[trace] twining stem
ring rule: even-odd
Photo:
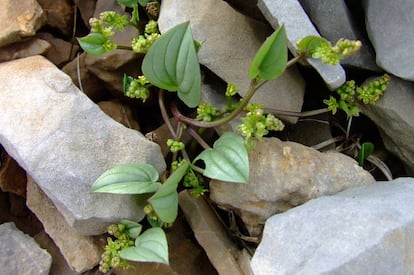
[[[238,114],[242,112],[244,108],[249,102],[252,97],[259,87],[267,81],[263,81],[257,85],[257,80],[252,80],[248,91],[246,95],[239,104],[231,113],[226,116],[211,122],[199,121],[185,116],[179,112],[177,105],[174,102],[171,107],[171,110],[174,116],[177,120],[187,124],[199,127],[206,128],[210,128],[219,126],[228,122],[235,118]]]
[[[323,108],[315,110],[302,112],[298,112],[281,110],[274,109],[268,108],[264,108],[264,112],[278,115],[282,115],[296,117],[306,117],[313,116],[329,112],[331,111],[327,108]]]
[[[191,136],[205,149],[207,149],[211,148],[197,132],[193,128],[189,127],[186,129]]]
[[[166,109],[164,101],[164,94],[162,90],[159,90],[158,93],[158,100],[159,106],[161,113],[163,119],[169,131],[174,139],[177,139],[177,135],[171,123],[168,115]]]

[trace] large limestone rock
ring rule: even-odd
[[[235,211],[241,218],[252,235],[259,235],[266,219],[276,213],[282,212],[306,202],[311,199],[325,195],[331,195],[350,187],[369,184],[375,181],[373,177],[366,171],[359,167],[356,161],[342,154],[330,151],[321,153],[309,147],[293,142],[283,142],[275,138],[266,138],[261,142],[257,142],[255,149],[249,154],[250,172],[249,184],[239,184],[223,182],[215,180],[210,182],[211,199],[223,208]]]
[[[153,164],[161,173],[166,167],[158,145],[147,140],[139,132],[126,128],[105,115],[101,110],[73,85],[70,78],[43,57],[37,56],[0,64],[0,108],[2,112],[0,119],[0,142],[6,150],[35,180],[65,218],[67,222],[81,234],[92,235],[104,232],[108,224],[123,218],[138,220],[145,216],[134,197],[130,196],[91,193],[90,188],[94,181],[106,170],[118,164],[135,162]]]
[[[160,32],[164,32],[176,25],[189,20],[194,39],[203,43],[198,53],[200,63],[212,71],[226,82],[234,83],[238,86],[240,95],[244,96],[249,88],[250,82],[248,75],[250,65],[257,51],[266,38],[272,31],[264,24],[241,14],[229,6],[225,1],[217,0],[208,0],[201,3],[195,0],[164,0],[162,6],[159,21]],[[253,96],[252,102],[264,104],[268,108],[296,111],[300,111],[302,106],[304,93],[304,81],[294,66],[285,72],[281,77],[266,84]],[[298,118],[286,118],[291,122],[296,122]]]
[[[413,17],[414,3],[412,0],[396,0],[392,1],[380,0],[363,0],[365,8],[365,18],[367,31],[376,53],[376,64],[388,72],[407,80],[414,80],[414,52],[413,48],[414,42],[414,15]]]
[[[414,102],[414,84],[410,82],[392,76],[390,85],[375,105],[360,105],[361,111],[371,119],[376,124],[380,131],[385,147],[402,160],[409,175],[414,176],[414,114],[413,110]],[[368,78],[367,82],[373,80]]]
[[[5,223],[0,225],[0,263],[2,267],[1,274],[34,274],[45,275],[49,274],[50,266],[51,268],[52,259],[49,253],[45,250],[40,248],[38,244],[29,236],[20,231],[13,223]]]
[[[284,274],[411,274],[414,269],[414,215],[412,210],[414,206],[414,178],[401,178],[390,182],[381,182],[367,186],[356,187],[334,195],[319,198],[281,214],[271,217],[266,223],[263,238],[253,257],[251,265],[255,275]]]
[[[35,35],[36,31],[44,24],[45,20],[44,12],[36,0],[23,0],[19,1],[9,0],[0,0],[0,6],[2,7],[2,11],[0,14],[0,47],[2,47],[21,40],[22,38]]]
[[[304,37],[311,35],[320,36],[300,4],[297,0],[258,0],[258,6],[273,28],[277,29],[280,25],[284,24],[287,36],[289,48],[295,55],[297,52],[297,42]],[[325,82],[329,89],[334,90],[342,85],[346,81],[345,72],[340,65],[333,66],[322,63],[319,59],[308,58],[307,60],[320,75]]]

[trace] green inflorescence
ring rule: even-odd
[[[138,98],[145,102],[147,98],[148,98],[150,93],[149,90],[150,83],[146,78],[145,76],[138,76],[140,77],[134,79],[129,83],[129,87],[125,90],[125,95],[131,98]]]
[[[125,269],[131,267],[131,264],[127,260],[120,258],[119,254],[122,249],[133,246],[134,245],[134,241],[130,239],[128,233],[124,224],[113,224],[108,227],[108,233],[116,238],[114,241],[111,237],[107,237],[107,244],[104,249],[99,266],[99,270],[104,273],[107,273],[113,267],[120,267]]]
[[[219,115],[219,111],[212,105],[208,103],[201,103],[197,108],[197,115],[196,119],[202,121],[210,122],[211,121]]]
[[[160,35],[158,31],[158,24],[155,20],[151,20],[146,24],[145,28],[145,32],[144,35],[139,35],[138,37],[134,37],[132,40],[132,48],[134,52],[141,53],[146,53],[152,45],[160,36]]]
[[[245,138],[247,147],[248,149],[252,149],[254,145],[254,139],[261,140],[263,136],[267,135],[271,131],[281,131],[284,129],[284,125],[282,121],[275,117],[274,115],[270,114],[265,115],[263,109],[263,105],[259,104],[248,104],[245,109],[247,113],[245,117],[241,118],[242,124],[238,125],[238,129]]]
[[[340,60],[353,54],[360,49],[362,45],[360,41],[356,41],[345,39],[339,39],[335,46],[333,46],[329,43],[324,44],[314,50],[312,54],[312,58],[319,58],[323,61],[321,62],[332,65],[337,65],[340,61]]]
[[[185,144],[183,142],[174,140],[175,139],[168,139],[167,141],[167,145],[169,148],[171,152],[175,153],[181,150],[184,150],[185,148]]]

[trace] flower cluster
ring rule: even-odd
[[[138,37],[134,37],[132,40],[132,50],[138,53],[146,53],[152,45],[160,36],[159,32],[158,31],[158,24],[155,20],[151,20],[146,24],[145,28],[145,32],[144,35],[139,35]]]
[[[390,76],[386,74],[360,87],[356,86],[354,81],[348,81],[342,86],[336,90],[336,91],[339,96],[339,101],[334,97],[332,96],[327,100],[322,101],[327,105],[329,110],[334,114],[336,113],[338,108],[339,108],[346,112],[348,117],[354,116],[358,116],[360,111],[357,105],[356,98],[365,104],[375,104],[379,98],[385,92],[390,82]]]
[[[134,79],[131,80],[128,87],[124,90],[124,94],[129,97],[132,98],[140,98],[144,103],[149,96],[149,91],[148,87],[150,86],[150,82],[147,80],[145,76],[139,76],[138,78]]]
[[[362,44],[360,41],[355,41],[344,39],[339,39],[335,46],[333,46],[329,43],[323,44],[319,47],[314,50],[312,54],[312,58],[319,58],[323,61],[321,62],[332,65],[337,65],[340,61],[340,60],[353,54],[361,48]]]
[[[183,179],[183,186],[187,188],[191,188],[190,193],[195,197],[197,197],[204,194],[207,190],[201,183],[200,181],[192,169],[189,169],[189,170]]]
[[[120,258],[119,255],[122,249],[133,246],[134,245],[134,241],[130,239],[128,233],[124,224],[113,224],[108,227],[108,233],[116,238],[116,240],[114,240],[110,237],[107,238],[107,244],[104,249],[99,266],[99,270],[104,273],[107,273],[113,267],[128,268],[132,266],[124,259]]]
[[[212,105],[208,103],[201,103],[197,108],[197,115],[196,119],[202,121],[210,122],[211,121],[216,117],[219,115],[219,111]]]
[[[265,115],[263,111],[263,105],[259,104],[248,104],[245,109],[247,113],[245,117],[241,118],[242,124],[238,125],[238,129],[245,138],[248,149],[252,149],[254,145],[253,138],[260,139],[271,131],[282,131],[284,128],[284,123],[274,116],[275,115],[269,114]]]
[[[169,148],[171,152],[175,153],[181,150],[184,150],[185,148],[185,144],[183,142],[174,140],[175,139],[168,139],[167,141],[167,145]]]

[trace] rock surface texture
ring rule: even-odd
[[[297,42],[304,37],[311,35],[320,36],[302,7],[298,0],[258,0],[258,6],[268,21],[272,26],[275,29],[284,24],[286,31],[288,41],[288,45],[291,51],[295,54],[297,53]],[[345,72],[340,65],[333,66],[324,64],[319,60],[308,58],[307,60],[320,75],[328,87],[333,90],[341,86],[346,81]]]
[[[45,275],[49,274],[50,266],[51,268],[52,259],[49,253],[45,250],[40,248],[38,244],[29,236],[20,231],[13,223],[5,223],[0,225],[0,263],[2,267],[1,274],[34,274]]]
[[[311,199],[325,195],[331,195],[351,187],[373,183],[374,179],[368,172],[364,170],[352,159],[342,154],[334,152],[321,153],[313,149],[294,142],[283,142],[275,138],[266,138],[261,142],[257,142],[255,149],[249,155],[250,169],[250,178],[248,184],[241,184],[229,183],[213,180],[210,184],[211,199],[224,208],[235,211],[241,218],[252,235],[260,235],[265,220],[274,214],[282,212],[306,202]]]
[[[138,220],[144,216],[143,212],[137,210],[137,202],[130,196],[91,193],[90,188],[94,181],[106,170],[118,164],[124,163],[143,162],[153,164],[161,173],[166,167],[158,145],[149,141],[139,132],[129,129],[112,120],[72,84],[71,79],[43,57],[36,56],[0,64],[0,108],[2,112],[0,119],[0,142],[6,150],[35,180],[65,218],[67,222],[81,234],[92,235],[103,233],[109,223],[125,218]]]
[[[410,0],[396,0],[392,1],[380,0],[363,0],[365,9],[366,27],[368,35],[376,53],[376,59],[377,65],[390,73],[407,80],[414,80],[414,53],[413,49],[414,41],[413,28],[414,30],[414,2]]]
[[[414,269],[414,215],[412,210],[414,206],[414,178],[400,178],[391,182],[380,182],[367,186],[355,187],[335,195],[318,198],[284,213],[273,216],[266,223],[263,238],[252,259],[251,265],[255,275],[284,274],[411,274]]]
[[[34,0],[23,0],[19,1],[9,0],[0,0],[0,6],[2,7],[2,11],[0,14],[0,26],[3,26],[0,30],[0,47],[2,47],[21,40],[22,38],[27,37],[34,36],[36,32],[45,22],[45,15],[40,5]]]
[[[263,23],[250,19],[231,8],[226,2],[218,0],[206,0],[201,6],[199,1],[193,0],[164,0],[159,20],[160,31],[164,32],[176,25],[186,21],[190,21],[190,26],[196,40],[202,43],[198,56],[200,63],[208,68],[225,81],[236,84],[239,90],[239,94],[243,96],[247,93],[250,83],[248,73],[250,65],[257,51],[266,38],[272,31]],[[301,111],[304,93],[304,82],[296,68],[291,68],[280,77],[266,84],[253,96],[252,102],[263,104],[268,108],[296,111]],[[294,123],[298,119],[290,117],[289,121]]]

